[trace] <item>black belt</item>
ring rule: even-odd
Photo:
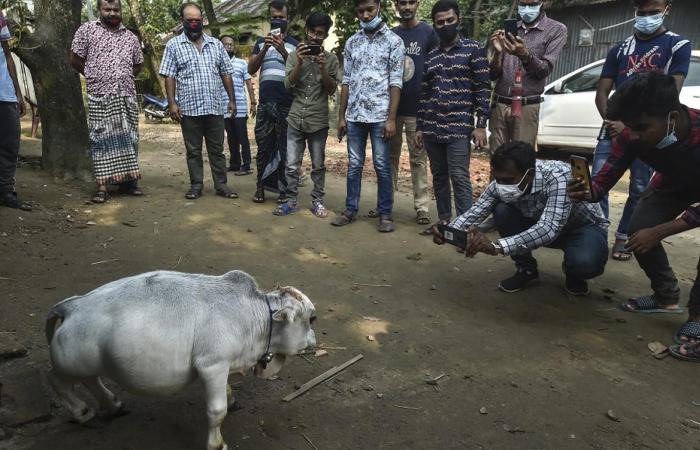
[[[540,96],[535,96],[531,97],[524,97],[520,100],[522,105],[537,104],[541,103],[544,99]],[[508,105],[512,105],[513,98],[509,97],[505,97],[497,95],[495,97],[497,102]]]

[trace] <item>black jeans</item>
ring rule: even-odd
[[[231,157],[229,166],[233,171],[244,170],[250,170],[251,164],[251,152],[247,128],[247,115],[246,117],[236,118],[233,117],[224,119],[225,127],[229,149]]]
[[[227,182],[226,161],[223,151],[224,129],[223,115],[204,115],[202,116],[182,116],[181,127],[187,153],[187,164],[192,188],[201,190],[203,186],[203,160],[202,156],[203,138],[206,142],[206,146],[215,189],[219,189],[225,186]]]
[[[20,143],[20,127],[19,112],[17,103],[12,102],[0,102],[0,193],[10,192],[14,192],[15,180],[15,176]]]
[[[284,194],[287,187],[285,172],[287,151],[287,116],[291,107],[272,102],[259,103],[257,111],[255,130],[255,137],[257,145],[257,187]]]
[[[653,227],[674,220],[689,206],[700,201],[700,192],[692,194],[666,190],[659,190],[651,188],[642,194],[630,222],[629,234],[632,235],[639,230]],[[670,265],[663,246],[660,242],[656,247],[644,254],[635,253],[635,257],[651,282],[651,287],[660,304],[671,305],[678,303],[680,299],[680,291],[677,279]],[[688,305],[690,315],[700,315],[700,262],[699,260],[696,278],[690,294]]]

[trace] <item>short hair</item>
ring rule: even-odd
[[[235,37],[233,35],[225,34],[223,36],[222,34],[219,38],[220,41],[223,41],[224,38],[229,38],[233,40],[235,42],[237,41]]]
[[[185,2],[180,6],[179,10],[179,14],[180,18],[184,18],[184,10],[188,8],[189,7],[195,7],[203,14],[204,12],[201,6],[198,4],[194,2]]]
[[[513,163],[520,172],[524,174],[526,171],[535,167],[536,159],[536,154],[532,145],[526,142],[520,141],[512,141],[498,147],[491,156],[491,166],[495,169],[504,169],[509,161]]]
[[[363,3],[367,3],[372,2],[378,4],[380,4],[380,0],[354,0],[354,6],[357,7],[361,4]]]
[[[121,8],[121,0],[97,0],[96,2],[96,6],[98,10],[102,7],[101,6],[102,2],[106,2],[110,4],[117,2],[120,6]]]
[[[333,22],[330,16],[324,12],[318,11],[312,13],[307,17],[305,25],[306,29],[311,29],[319,26],[323,26],[327,34],[333,24]]]
[[[434,22],[437,13],[451,11],[449,10],[454,10],[455,14],[460,18],[460,13],[459,4],[454,0],[440,0],[435,3],[431,11],[431,17]]]
[[[653,0],[632,0],[633,6],[636,7],[641,7]],[[666,5],[670,5],[673,1],[674,0],[665,0]]]
[[[681,108],[678,91],[675,79],[671,76],[658,72],[650,72],[641,75],[634,79],[626,82],[619,87],[608,101],[607,112],[607,120],[618,120],[623,122],[636,119],[645,114],[650,117],[667,117],[670,112]]]
[[[289,12],[289,8],[287,4],[287,3],[282,0],[273,0],[269,2],[268,7],[268,11],[272,10],[273,9],[279,11],[285,10],[288,14]]]

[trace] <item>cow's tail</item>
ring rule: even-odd
[[[60,319],[62,323],[65,319],[67,310],[66,305],[67,302],[74,299],[80,296],[75,296],[64,300],[58,303],[52,307],[48,314],[45,325],[45,333],[47,340],[48,344],[51,345],[52,340],[57,329],[57,323]]]

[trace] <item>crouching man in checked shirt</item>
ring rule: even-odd
[[[567,191],[567,184],[572,177],[569,164],[558,161],[536,161],[534,148],[527,142],[513,141],[498,148],[491,157],[491,168],[494,179],[472,208],[452,222],[449,226],[468,231],[467,257],[472,257],[479,253],[510,256],[515,263],[517,270],[513,276],[500,282],[499,289],[510,293],[519,291],[538,279],[537,262],[530,252],[542,246],[564,250],[563,270],[566,276],[565,289],[570,295],[583,296],[590,292],[586,280],[602,275],[607,259],[607,231],[608,223],[598,205],[587,203],[572,203]],[[493,242],[475,228],[492,212],[501,238]],[[434,240],[438,245],[443,243],[442,234],[434,227]]]
[[[185,32],[167,42],[159,73],[166,78],[165,82],[171,117],[176,121],[180,122],[187,153],[187,162],[191,185],[185,197],[191,200],[199,198],[202,194],[203,176],[202,140],[205,139],[216,195],[228,198],[238,198],[238,194],[227,186],[227,176],[226,159],[223,152],[224,130],[224,113],[228,112],[231,117],[236,117],[236,100],[231,76],[234,72],[234,67],[221,42],[204,34],[202,12],[196,3],[184,3],[179,10]],[[222,82],[228,96],[228,105],[224,104],[220,91]],[[175,100],[176,87],[178,100]]]

